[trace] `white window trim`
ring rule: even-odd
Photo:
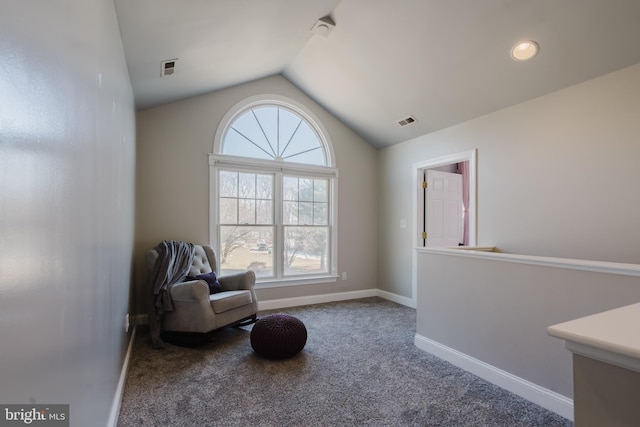
[[[334,275],[324,275],[322,276],[317,276],[286,278],[277,279],[273,278],[266,279],[256,283],[255,288],[257,289],[286,287],[290,286],[311,285],[326,283],[334,283],[338,280],[338,276]]]
[[[259,95],[244,100],[238,103],[230,109],[220,122],[214,140],[213,153],[208,154],[209,172],[209,241],[217,247],[218,241],[218,202],[219,196],[217,178],[219,169],[236,169],[257,172],[268,172],[329,179],[331,184],[330,235],[330,269],[328,273],[319,275],[258,278],[256,288],[270,288],[329,283],[336,282],[338,278],[338,247],[337,243],[338,229],[338,170],[333,167],[335,158],[332,145],[327,132],[320,122],[310,111],[300,104],[290,99],[276,95]],[[256,105],[279,105],[293,110],[300,115],[314,127],[326,151],[327,163],[331,166],[323,166],[300,164],[292,162],[281,162],[220,154],[222,146],[222,139],[226,131],[237,115]]]

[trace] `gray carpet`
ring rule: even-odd
[[[295,316],[305,323],[308,333],[308,341],[303,351],[293,358],[276,361],[262,359],[253,352],[249,340],[251,326],[241,329],[229,328],[218,334],[213,342],[196,348],[188,348],[169,345],[163,350],[152,350],[148,332],[140,332],[135,343],[124,394],[118,426],[359,426],[573,426],[571,422],[561,417],[416,348],[414,344],[416,317],[415,310],[378,298],[364,299],[278,310]]]

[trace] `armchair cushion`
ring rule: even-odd
[[[208,284],[210,293],[211,294],[222,292],[223,290],[218,280],[215,272],[211,270],[211,272],[194,276],[187,276],[185,281],[200,280],[204,280]]]
[[[210,303],[214,313],[219,314],[247,305],[249,305],[253,302],[251,292],[240,290],[238,291],[227,291],[210,297]]]

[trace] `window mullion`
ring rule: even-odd
[[[274,234],[275,241],[274,248],[275,259],[274,260],[274,274],[276,278],[282,278],[284,271],[284,238],[283,215],[283,175],[280,171],[274,174],[275,178],[274,193],[274,223],[275,227]]]
[[[240,176],[239,172],[236,172],[236,184],[235,195],[237,207],[236,210],[236,219],[235,223],[240,225]]]
[[[254,175],[254,195],[253,199],[254,207],[253,215],[254,219],[254,224],[258,225],[258,174]]]

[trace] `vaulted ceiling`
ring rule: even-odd
[[[640,62],[640,0],[630,0],[114,0],[137,108],[143,109],[280,73],[341,120],[375,147],[382,148],[465,121]],[[510,49],[517,41],[533,39],[540,45],[539,54],[528,62],[516,62],[510,58]],[[317,20],[328,15],[336,22],[333,31],[325,37],[310,31]],[[174,76],[160,77],[161,61],[178,58]],[[410,115],[418,121],[402,128],[396,121]]]

